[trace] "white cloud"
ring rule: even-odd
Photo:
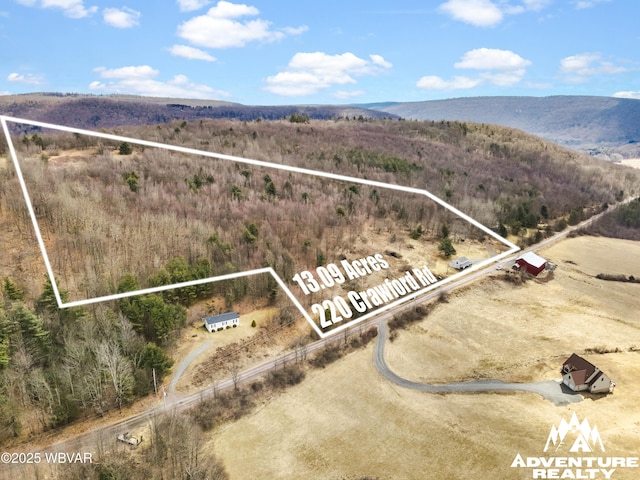
[[[239,20],[243,17],[256,17],[260,11],[255,7],[242,4],[235,4],[225,1],[220,1],[204,15],[198,16],[184,22],[178,26],[178,36],[199,47],[212,48],[220,48],[241,47],[253,41],[271,42],[282,38],[286,35],[299,34],[306,31],[306,27],[287,27],[281,30],[272,30],[270,22],[259,18],[251,20]]]
[[[636,99],[640,100],[640,91],[621,91],[613,94],[613,97],[622,98]]]
[[[538,11],[544,8],[551,3],[552,0],[524,0],[523,2],[527,10]]]
[[[141,16],[141,13],[127,7],[122,7],[121,9],[115,8],[107,8],[103,10],[103,18],[105,23],[116,28],[130,28],[139,25],[139,20]]]
[[[321,90],[332,86],[331,82],[311,73],[305,72],[282,72],[266,78],[267,83],[266,90],[279,95],[288,96],[301,96],[314,94]]]
[[[208,53],[200,49],[184,45],[174,45],[168,49],[172,55],[194,60],[200,60],[212,62],[218,60]]]
[[[290,96],[310,95],[335,85],[356,84],[355,76],[380,74],[393,66],[378,55],[370,55],[370,60],[362,59],[349,52],[337,55],[329,55],[323,52],[314,52],[312,53],[298,53],[294,55],[288,65],[286,70],[273,76],[267,77],[265,90],[279,95]]]
[[[454,19],[477,26],[484,27],[494,26],[501,22],[503,18],[503,13],[499,7],[490,0],[449,0],[439,6],[440,10],[451,15]]]
[[[95,6],[89,7],[84,6],[84,0],[16,0],[21,4],[27,6],[34,6],[42,8],[58,8],[62,10],[65,16],[72,18],[83,18],[89,16],[97,11],[98,7]]]
[[[582,75],[586,75],[591,68],[591,65],[601,57],[598,54],[585,53],[572,56],[566,57],[561,60],[561,72],[566,73],[573,73]]]
[[[216,90],[206,85],[191,82],[187,76],[179,74],[167,81],[156,80],[160,72],[147,65],[140,66],[129,66],[112,69],[108,69],[104,67],[97,67],[93,71],[99,74],[100,78],[109,81],[92,81],[88,89],[108,93],[115,93],[159,97],[212,99],[230,96],[225,92]]]
[[[522,14],[528,11],[539,11],[551,3],[551,0],[521,0],[521,3],[517,3],[513,4],[504,0],[448,0],[439,6],[439,10],[451,16],[453,19],[479,27],[491,27],[500,24],[506,15]]]
[[[374,65],[387,69],[392,67],[392,64],[384,59],[382,56],[374,54],[373,54],[369,57]]]
[[[480,74],[480,78],[487,83],[498,86],[511,86],[516,84],[520,82],[523,78],[526,72],[526,69],[517,69],[513,70],[495,73],[496,72],[485,72]]]
[[[530,61],[509,50],[479,48],[467,52],[462,56],[460,61],[454,64],[454,68],[461,69],[478,70],[479,72],[476,77],[464,76],[456,76],[449,80],[433,75],[423,77],[418,80],[417,87],[430,90],[456,90],[473,88],[482,84],[489,84],[499,86],[509,86],[519,83],[525,76],[527,66],[532,65]]]
[[[522,58],[521,56],[511,51],[507,50],[480,48],[466,52],[462,57],[460,61],[454,64],[454,68],[465,69],[488,70],[512,70],[521,69],[531,64],[531,62]]]
[[[217,3],[217,5],[209,10],[208,15],[219,18],[237,18],[245,16],[254,16],[259,14],[259,10],[255,7],[244,4],[235,4],[222,0]]]
[[[586,81],[588,77],[596,75],[609,75],[623,73],[630,70],[624,67],[618,66],[608,61],[603,61],[601,55],[597,53],[582,53],[564,58],[560,61],[560,72],[565,74],[567,80],[573,82],[582,82]]]
[[[197,10],[211,3],[211,0],[178,0],[177,2],[180,10],[184,12],[193,11]]]
[[[281,29],[281,31],[288,35],[299,35],[307,31],[308,31],[308,26],[304,25],[303,26],[297,27],[285,27]]]
[[[579,0],[573,2],[575,6],[576,9],[586,9],[594,7],[599,4],[602,3],[607,3],[611,0]]]
[[[455,76],[450,80],[446,80],[438,76],[430,75],[432,76],[425,76],[419,79],[416,85],[419,88],[430,90],[459,90],[472,88],[482,83],[481,79],[462,76]]]
[[[108,69],[104,67],[97,67],[93,69],[94,72],[99,74],[101,78],[110,79],[115,79],[152,78],[158,76],[160,72],[147,65],[140,66],[129,66],[112,69]]]
[[[9,74],[6,81],[28,85],[41,85],[43,82],[42,77],[38,75],[29,74],[23,75],[25,74],[19,74],[14,72]]]

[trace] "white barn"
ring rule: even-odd
[[[232,327],[236,328],[239,324],[239,314],[235,312],[230,312],[218,315],[210,316],[203,318],[205,328],[210,332],[221,330]]]

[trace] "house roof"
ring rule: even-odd
[[[564,362],[562,369],[563,373],[567,373],[572,372],[575,383],[578,384],[576,377],[577,372],[585,371],[585,380],[593,375],[596,369],[596,366],[592,364],[585,359],[579,356],[574,353]]]
[[[578,371],[571,371],[570,373],[572,378],[575,385],[582,385],[586,383],[586,378],[587,378],[586,374],[586,370],[580,370]]]
[[[239,318],[239,314],[235,312],[228,312],[221,314],[207,317],[203,318],[204,322],[209,325],[218,323]]]
[[[595,384],[598,379],[604,375],[604,372],[600,371],[599,371],[593,379],[589,382],[591,385]]]
[[[540,268],[546,264],[546,259],[543,258],[534,253],[529,251],[519,256],[516,261],[519,260],[523,260],[528,264],[536,268]]]
[[[463,256],[453,260],[448,264],[452,267],[455,268],[462,266],[472,265],[473,264],[470,260]]]

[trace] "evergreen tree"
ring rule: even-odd
[[[4,313],[4,310],[0,309],[0,371],[9,364],[10,356],[10,336],[11,330],[10,325]]]
[[[31,311],[18,301],[8,313],[9,320],[17,325],[21,331],[23,344],[28,352],[36,362],[43,364],[50,350],[50,333],[45,329],[41,318]]]
[[[8,277],[5,277],[3,284],[3,290],[5,298],[11,301],[19,301],[23,300],[24,292],[22,289],[18,288],[16,284]]]
[[[130,155],[133,151],[131,144],[127,142],[123,142],[119,145],[118,152],[121,155]]]
[[[168,374],[174,362],[171,358],[167,356],[161,348],[152,343],[147,343],[140,353],[140,366],[151,370],[155,369],[158,380],[161,380],[164,376]]]
[[[454,255],[456,254],[456,250],[453,246],[449,237],[445,237],[443,238],[442,238],[438,248],[440,252],[441,251],[445,258],[449,258]]]

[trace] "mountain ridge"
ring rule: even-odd
[[[314,119],[328,119],[349,117],[376,118],[388,117],[397,118],[394,114],[346,105],[284,105],[280,106],[258,105],[254,106],[222,101],[155,97],[140,97],[129,95],[94,95],[42,92],[38,93],[0,96],[0,114],[79,128],[108,128],[112,127],[167,123],[174,120],[192,121],[207,118],[223,118],[245,121],[282,119],[296,113]]]
[[[87,129],[135,125],[167,123],[176,120],[192,121],[205,118],[223,118],[244,121],[284,119],[293,114],[299,114],[314,119],[355,118],[359,119],[382,118],[470,122],[500,125],[518,129],[573,149],[611,160],[623,158],[640,157],[640,100],[611,97],[559,95],[543,97],[525,96],[462,97],[449,99],[408,102],[385,101],[361,104],[339,105],[245,105],[226,101],[149,97],[129,95],[100,95],[40,92],[27,94],[0,96],[0,114]]]
[[[370,105],[377,110],[398,115],[406,119],[441,121],[465,121],[495,124],[516,128],[569,147],[594,154],[611,151],[627,156],[636,156],[640,151],[640,116],[640,100],[613,97],[557,95],[545,97],[498,96],[490,97],[464,97],[440,100],[431,100],[415,102],[392,102],[357,105],[365,107]]]

